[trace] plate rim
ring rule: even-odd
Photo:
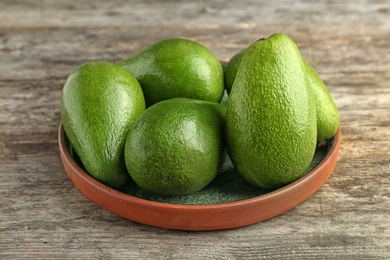
[[[96,204],[109,211],[124,218],[137,222],[148,225],[171,229],[190,230],[215,230],[239,227],[257,223],[281,214],[291,209],[305,201],[319,189],[331,175],[336,164],[341,141],[341,127],[339,127],[337,132],[334,137],[332,145],[329,149],[327,155],[308,173],[297,180],[285,186],[265,194],[254,197],[236,201],[208,204],[177,204],[165,202],[161,202],[140,198],[121,192],[102,183],[92,177],[77,164],[70,155],[65,143],[65,132],[61,121],[58,129],[58,141],[61,159],[66,172],[68,176],[79,190]],[[252,216],[244,220],[232,220],[228,221],[224,220],[219,221],[213,220],[209,217],[202,217],[205,213],[217,216],[221,216],[225,213],[229,213],[239,217],[244,214],[236,211],[244,210],[251,211],[254,213],[260,211],[255,207],[268,205],[267,201],[279,201],[284,199],[288,202],[285,206],[278,210],[273,210],[267,214],[261,212],[258,215],[248,212]],[[108,203],[110,198],[119,205],[152,211],[149,215],[133,213],[126,209],[117,209]],[[296,193],[296,191],[305,186],[312,181],[316,182],[305,195],[300,197]],[[202,221],[197,221],[191,217],[192,213],[204,220]],[[163,218],[170,216],[175,218],[171,221]],[[150,219],[143,219],[140,215],[149,216],[150,214]],[[182,216],[181,220],[176,218],[175,214]],[[290,195],[299,197],[291,200]],[[326,172],[323,176],[319,176],[322,172]],[[153,212],[158,215],[153,218]],[[158,216],[163,220],[158,221]]]

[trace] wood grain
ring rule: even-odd
[[[71,259],[119,259],[123,258],[154,259],[390,259],[390,76],[390,0],[364,1],[243,1],[64,1],[19,1],[0,1],[0,259],[50,258]],[[151,43],[164,38],[181,37],[196,40],[210,49],[220,60],[226,60],[258,38],[274,32],[282,32],[289,35],[296,41],[304,57],[312,63],[328,86],[339,109],[342,129],[342,143],[338,163],[331,177],[320,190],[307,201],[283,215],[251,226],[215,232],[189,232],[168,230],[146,226],[123,219],[99,208],[75,188],[62,168],[57,145],[57,129],[60,121],[59,102],[62,86],[71,71],[86,61],[101,60],[116,62]]]

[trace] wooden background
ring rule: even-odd
[[[160,1],[156,0],[140,1],[47,1],[21,1],[1,0],[0,5],[0,259],[52,258],[67,259],[118,259],[122,258],[153,259],[390,259],[390,31],[390,0],[307,1],[284,0],[280,1]],[[59,104],[61,90],[66,78],[74,68],[87,61],[102,60],[117,62],[147,45],[164,38],[181,37],[198,41],[210,49],[220,60],[226,60],[258,38],[276,32],[281,32],[291,36],[298,45],[304,57],[312,63],[327,84],[339,109],[343,136],[338,162],[332,176],[319,191],[304,203],[280,216],[254,225],[235,229],[211,232],[197,232],[175,231],[146,226],[121,218],[102,209],[85,197],[67,177],[60,160],[57,141],[57,129],[60,121]]]

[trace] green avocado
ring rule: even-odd
[[[235,79],[238,68],[245,53],[246,49],[243,49],[234,55],[229,61],[224,72],[225,87],[228,93],[230,93]]]
[[[206,186],[217,176],[223,161],[226,147],[225,140],[224,117],[226,105],[206,101],[184,98],[175,98],[159,102],[148,108],[137,120],[130,130],[126,140],[125,149],[125,160],[128,171],[133,180],[143,189],[153,194],[165,196],[172,196],[189,194],[198,191]]]
[[[312,161],[316,147],[317,130],[315,100],[307,79],[302,57],[296,45],[288,36],[281,34],[273,34],[272,36],[263,38],[250,45],[242,58],[228,101],[226,115],[227,150],[235,168],[248,182],[258,187],[268,189],[275,189],[285,185],[301,177]]]
[[[317,128],[317,140],[319,142],[332,137],[336,134],[339,126],[339,117],[337,108],[335,103],[329,91],[326,86],[317,73],[309,63],[304,59],[304,65],[306,69],[306,74],[308,78],[309,84],[314,94],[316,106]],[[225,86],[228,92],[230,92],[232,86],[238,70],[238,68],[245,53],[246,49],[244,49],[234,55],[230,60],[225,71]]]
[[[315,98],[316,105],[317,123],[317,141],[322,141],[329,138],[333,137],[336,133],[338,129],[339,125],[339,117],[337,108],[335,103],[329,91],[326,86],[317,73],[310,64],[306,60],[304,62],[309,83],[313,91]]]
[[[182,97],[203,100],[213,102],[219,102],[223,96],[224,88],[224,78],[222,65],[212,53],[202,45],[196,42],[185,39],[176,38],[159,41],[138,52],[122,61],[119,65],[129,71],[139,82],[144,92],[146,103],[148,107],[162,100],[178,97]]]
[[[119,66],[106,62],[97,61],[83,64],[70,74],[62,90],[61,105],[61,116],[65,132],[70,142],[88,173],[95,178],[105,184],[112,187],[118,187],[123,185],[130,179],[124,163],[124,145],[127,134],[131,126],[145,109],[145,103],[141,87],[134,77],[127,71]]]

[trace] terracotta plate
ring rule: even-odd
[[[323,147],[318,150],[311,166],[303,177],[288,185],[273,191],[268,191],[254,188],[241,179],[235,172],[231,162],[227,162],[214,182],[200,192],[187,196],[175,198],[164,198],[154,197],[142,191],[134,184],[119,190],[113,189],[92,178],[78,163],[77,157],[68,142],[61,123],[59,130],[59,147],[62,161],[66,172],[75,185],[91,200],[103,208],[113,213],[136,222],[164,228],[184,230],[213,230],[233,228],[253,224],[273,217],[283,213],[293,208],[307,199],[321,187],[331,174],[336,164],[341,138],[340,128],[335,136]]]

